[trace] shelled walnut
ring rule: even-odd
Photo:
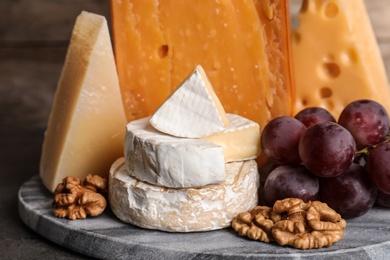
[[[87,217],[87,215],[94,216],[100,215],[105,209],[107,205],[106,199],[103,194],[107,194],[108,184],[106,179],[96,175],[88,175],[84,181],[70,176],[65,177],[57,186],[54,193],[55,195],[52,205],[55,208],[54,215],[61,218],[68,218],[73,220]]]
[[[278,216],[273,213],[271,208],[266,206],[257,206],[249,212],[240,213],[237,217],[233,219],[232,224],[233,229],[238,232],[240,236],[246,236],[254,240],[258,240],[264,242],[269,242],[274,241],[271,231],[274,224],[278,219]]]
[[[282,200],[276,201],[273,207],[259,206],[248,212],[240,213],[232,222],[233,229],[241,236],[246,236],[252,239],[266,242],[270,242],[274,241],[281,245],[289,245],[301,249],[308,249],[326,247],[341,240],[343,236],[343,230],[346,226],[346,221],[337,213],[326,204],[318,201],[311,201],[307,203],[297,198],[290,198]]]

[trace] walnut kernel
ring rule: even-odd
[[[61,218],[68,218],[73,220],[87,217],[87,215],[94,216],[100,215],[105,209],[107,205],[106,199],[102,194],[106,194],[108,187],[106,179],[96,175],[88,175],[84,181],[70,176],[65,177],[57,186],[54,193],[55,194],[52,206],[55,208],[54,215]]]
[[[273,207],[258,206],[249,212],[240,213],[232,222],[233,229],[241,236],[246,236],[252,239],[266,242],[270,242],[274,241],[281,245],[289,245],[301,249],[308,249],[326,247],[341,240],[343,236],[343,230],[346,226],[346,221],[336,212],[325,203],[318,201],[310,201],[306,203],[300,199],[296,198],[289,198],[282,200],[276,201]]]

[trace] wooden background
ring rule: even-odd
[[[0,178],[0,259],[40,259],[44,258],[69,259],[79,259],[84,257],[55,245],[30,230],[19,220],[17,206],[17,193],[21,184],[39,172],[38,168],[43,135],[56,86],[62,67],[74,22],[78,14],[84,10],[104,15],[110,22],[109,0],[0,0]],[[387,74],[390,79],[390,0],[366,0],[367,7],[386,66]],[[301,0],[291,0],[291,9],[293,14],[298,11]]]

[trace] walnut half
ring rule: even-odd
[[[88,217],[86,215],[95,216],[100,215],[105,210],[107,203],[106,199],[103,194],[107,193],[108,184],[106,179],[96,175],[88,175],[84,181],[70,176],[65,177],[57,186],[54,193],[55,195],[52,205],[55,208],[54,215],[61,218],[68,218],[72,220]]]
[[[266,206],[257,206],[249,212],[240,213],[237,217],[233,219],[232,224],[233,229],[241,236],[246,236],[254,240],[258,240],[264,242],[269,242],[274,241],[271,231],[274,224],[277,220],[273,214],[271,208]]]
[[[233,229],[241,236],[246,236],[252,239],[266,242],[270,242],[274,241],[281,245],[289,245],[301,249],[308,249],[326,247],[341,240],[343,236],[343,230],[346,226],[346,221],[336,212],[326,204],[318,201],[310,201],[306,203],[297,198],[289,198],[282,200],[276,201],[272,208],[264,206],[258,206],[249,212],[240,213],[232,222]]]
[[[275,204],[273,210],[276,212],[284,215],[283,219],[275,224],[272,229],[272,234],[276,242],[281,245],[289,245],[301,249],[308,249],[332,246],[332,244],[341,240],[343,236],[343,230],[346,226],[346,221],[336,212],[325,203],[318,201],[314,201],[306,203],[299,199],[284,199]],[[291,200],[295,200],[293,204]]]

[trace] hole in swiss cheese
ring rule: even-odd
[[[337,78],[340,74],[341,73],[340,66],[338,64],[331,62],[326,62],[328,63],[324,63],[324,68],[327,75],[332,78]]]
[[[168,45],[163,45],[159,47],[158,52],[158,56],[161,58],[165,58],[168,54]]]
[[[330,98],[332,95],[333,94],[331,89],[328,87],[322,87],[320,90],[320,94],[321,98]]]

